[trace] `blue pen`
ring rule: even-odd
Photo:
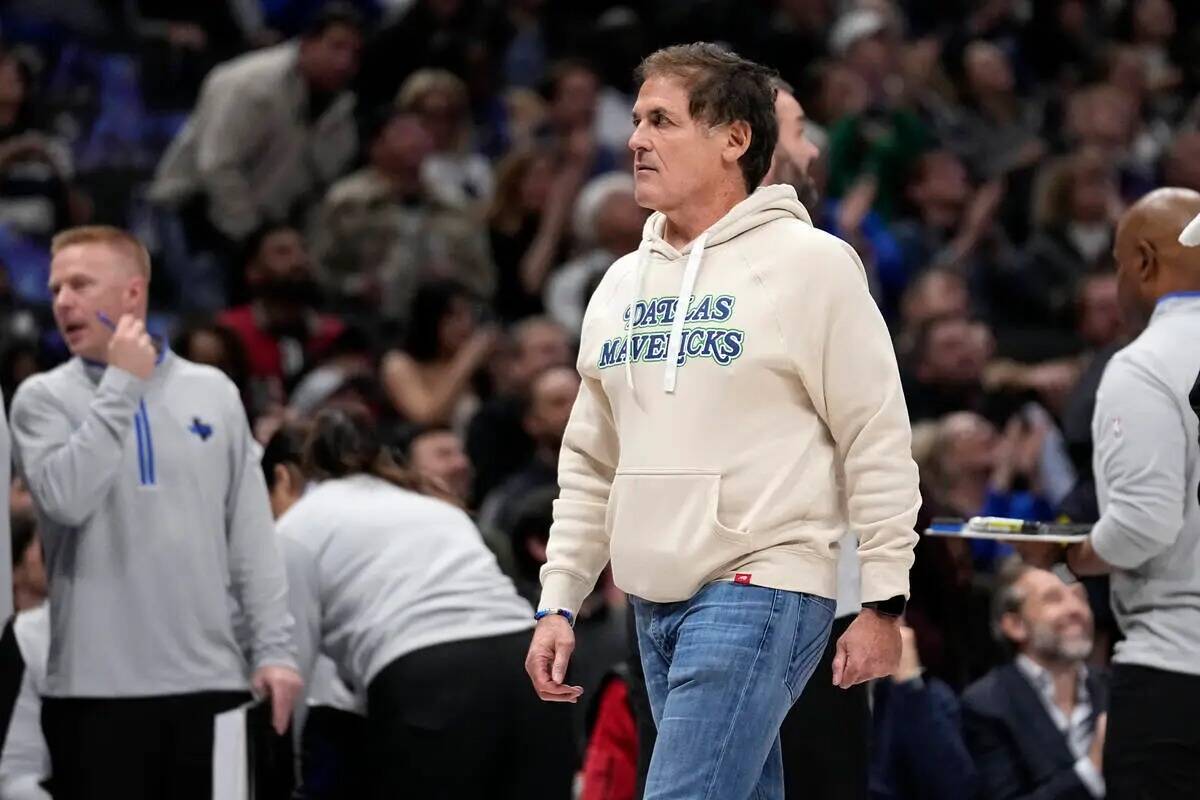
[[[99,321],[111,330],[116,331],[116,326],[108,316],[103,312],[97,312],[97,317]]]

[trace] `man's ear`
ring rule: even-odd
[[[1140,283],[1149,283],[1155,280],[1159,271],[1159,261],[1156,247],[1152,241],[1142,238],[1138,243],[1139,258],[1137,268],[1137,276]]]
[[[1003,614],[1000,618],[999,623],[1000,631],[1007,640],[1017,645],[1023,644],[1028,638],[1028,632],[1026,624],[1018,614],[1010,612]]]
[[[130,308],[145,307],[148,303],[148,280],[139,274],[138,276],[131,278],[126,287],[125,293],[127,303]]]
[[[726,131],[726,144],[722,155],[729,163],[736,163],[748,149],[752,140],[752,134],[749,124],[741,119],[728,124]]]
[[[274,474],[274,486],[281,488],[284,492],[291,493],[292,489],[292,475],[287,466],[281,463],[275,465],[273,470]]]

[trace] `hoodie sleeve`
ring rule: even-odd
[[[609,560],[609,539],[605,524],[606,508],[619,457],[619,443],[610,402],[590,363],[585,363],[587,348],[582,346],[578,368],[583,380],[565,432],[558,465],[559,498],[554,503],[553,522],[547,547],[547,560],[541,571],[542,592],[538,608],[564,608],[576,613]],[[584,324],[585,337],[588,326],[589,308]],[[598,290],[593,297],[603,295]]]
[[[23,383],[14,399],[12,411],[12,430],[17,460],[30,491],[42,513],[58,524],[70,527],[82,526],[102,503],[120,472],[119,467],[124,457],[123,444],[133,424],[137,406],[145,387],[144,381],[121,369],[109,368],[104,372],[83,422],[75,428],[44,382],[35,378]]]
[[[230,430],[235,431],[230,455],[232,466],[226,501],[226,516],[229,568],[233,591],[240,604],[249,638],[247,644],[252,672],[266,665],[296,667],[293,639],[293,621],[288,609],[288,589],[284,563],[278,546],[266,487],[251,434],[235,387],[230,383],[225,387],[231,396],[229,402],[236,405],[236,424],[231,423]]]
[[[785,341],[816,411],[831,433],[843,475],[849,525],[859,540],[862,601],[871,602],[909,593],[908,573],[913,563],[917,537],[914,527],[920,503],[918,470],[911,454],[911,428],[889,331],[868,289],[862,264],[850,245],[822,233],[819,241],[805,239],[800,258],[812,266],[787,277],[790,286],[779,295],[790,303],[780,316]]]

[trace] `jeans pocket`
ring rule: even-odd
[[[797,701],[805,684],[814,671],[827,645],[836,609],[836,601],[816,595],[801,593],[799,609],[785,681],[792,701]]]

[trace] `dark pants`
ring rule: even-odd
[[[248,692],[202,692],[191,694],[123,699],[44,698],[42,710],[42,725],[52,763],[52,789],[55,800],[142,800],[211,800],[214,716],[250,700]]]
[[[523,667],[531,633],[525,632],[434,646],[400,657],[383,669],[368,686],[367,765],[373,799],[383,800],[450,798],[457,800],[567,800],[571,795],[573,775],[578,765],[573,743],[570,709],[566,704],[546,703],[537,698]]]
[[[1170,672],[1141,666],[1116,665],[1113,670],[1107,727],[1103,761],[1108,800],[1171,800],[1196,796],[1200,791],[1200,694],[1200,676]]]
[[[826,648],[813,674],[783,723],[781,734],[786,790],[787,796],[812,800],[866,800],[868,786],[870,712],[868,702],[867,684],[863,683],[846,690],[834,686],[832,680],[832,664],[838,640],[853,620],[853,615],[835,619]]]
[[[301,740],[301,787],[297,794],[298,800],[340,800],[344,798],[362,798],[367,796],[367,767],[365,760],[367,721],[361,715],[326,706],[313,706],[308,709]]]

